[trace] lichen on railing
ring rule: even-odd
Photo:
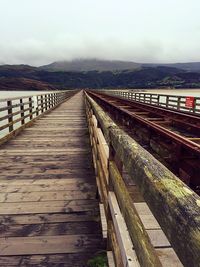
[[[114,220],[108,209],[112,209],[110,200],[114,196],[117,200],[118,204],[125,221],[138,258],[141,266],[160,266],[160,262],[156,257],[155,251],[148,242],[149,241],[145,234],[139,234],[144,231],[137,217],[137,212],[134,216],[134,209],[129,199],[126,189],[123,185],[120,172],[121,165],[123,165],[128,174],[135,182],[149,207],[156,218],[182,263],[186,266],[195,267],[200,266],[200,197],[144,149],[127,134],[116,125],[102,109],[90,96],[86,97],[87,110],[91,140],[94,151],[93,155],[96,161],[96,173],[99,178],[98,182],[101,189],[102,201],[105,202],[105,210],[108,214],[108,227],[110,220]],[[107,167],[108,177],[108,182],[106,179],[104,167],[101,163],[102,154],[101,150],[102,144],[99,135],[100,130],[101,131],[109,148],[109,154]],[[122,246],[123,242],[123,237],[118,236],[122,249],[121,253],[123,262],[128,261],[128,256],[124,255],[125,247]],[[113,234],[113,222],[110,227],[111,234],[110,239],[116,244]],[[114,256],[118,257],[117,251]],[[114,195],[111,194],[114,190]],[[137,224],[140,229],[137,228]]]

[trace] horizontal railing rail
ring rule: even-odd
[[[104,206],[105,214],[108,227],[107,231],[108,249],[112,250],[115,260],[116,266],[143,266],[148,267],[163,266],[153,246],[131,198],[123,177],[124,168],[131,179],[136,184],[154,216],[157,220],[184,266],[196,267],[200,265],[200,197],[137,143],[114,123],[111,119],[95,101],[86,93],[86,109],[95,170],[100,199]]]
[[[0,99],[0,139],[22,126],[44,113],[50,110],[64,101],[71,96],[76,93],[76,90],[69,90],[65,91],[61,91],[42,94],[35,95],[31,96],[23,96],[12,98]]]
[[[146,103],[148,104],[160,106],[165,108],[187,112],[191,112],[195,113],[200,114],[200,97],[195,97],[191,96],[191,97],[186,96],[174,95],[156,94],[150,93],[146,93],[138,92],[138,93],[125,90],[103,90],[101,91],[107,94],[112,95],[130,100]]]

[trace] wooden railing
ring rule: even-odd
[[[132,100],[145,103],[159,106],[164,107],[170,109],[180,110],[186,112],[191,112],[195,113],[200,114],[200,97],[191,97],[192,102],[190,106],[189,107],[189,103],[187,103],[188,97],[186,96],[172,95],[159,94],[145,93],[138,92],[140,93],[133,92],[126,90],[103,90],[104,93],[117,96],[121,98],[126,98],[124,99]]]
[[[12,98],[4,99],[0,99],[0,136],[1,138],[7,134],[13,132],[17,129],[23,126],[34,119],[53,108],[64,101],[71,96],[77,92],[74,90],[70,90],[66,91],[62,91],[43,94],[31,96],[23,96]]]
[[[139,266],[152,267],[163,266],[157,253],[151,242],[143,223],[140,218],[129,192],[124,179],[124,170],[138,187],[145,200],[167,237],[182,263],[186,266],[195,267],[200,266],[200,197],[196,194],[180,180],[138,144],[114,123],[110,118],[93,99],[86,94],[85,102],[91,143],[96,176],[100,200],[103,204],[107,223],[107,230],[108,250],[112,250],[114,257],[116,266]]]

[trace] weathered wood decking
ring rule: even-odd
[[[99,209],[98,202],[95,198],[96,188],[95,176],[93,170],[84,109],[83,104],[82,93],[79,93],[50,113],[36,121],[32,127],[26,129],[14,139],[0,147],[0,166],[1,170],[0,185],[0,266],[86,266],[87,261],[98,251],[103,249],[102,237],[99,220]]]

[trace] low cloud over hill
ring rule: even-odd
[[[198,63],[194,63],[165,65],[158,66],[154,64],[147,64],[143,65],[132,62],[93,60],[77,60],[70,62],[56,62],[46,66],[39,67],[39,68],[26,65],[4,65],[0,66],[0,90],[52,90],[59,89],[82,88],[155,88],[171,87],[182,88],[187,87],[196,88],[200,88],[200,69],[198,69]],[[194,69],[197,71],[190,71]],[[178,66],[182,68],[177,68]]]

